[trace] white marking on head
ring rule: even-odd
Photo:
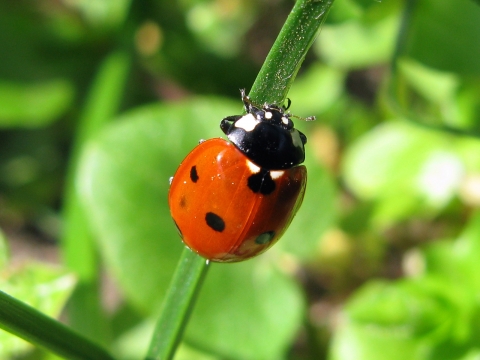
[[[248,132],[249,132],[255,129],[255,128],[259,122],[260,121],[256,120],[253,114],[249,114],[242,116],[240,119],[235,122],[235,127],[241,128]]]
[[[286,125],[288,125],[289,121],[287,117],[282,117],[282,122]]]
[[[271,119],[273,115],[271,112],[267,111],[266,113],[265,111],[265,118],[267,119]]]
[[[246,163],[247,166],[253,174],[259,173],[261,169],[261,168],[256,165],[249,160],[247,158]]]
[[[278,179],[284,175],[285,171],[283,170],[274,170],[270,171],[271,178],[275,180]]]

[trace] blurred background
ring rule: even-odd
[[[325,25],[309,53],[288,96],[292,101],[291,113],[301,116],[316,115],[317,122],[296,121],[296,126],[308,136],[307,152],[308,186],[304,204],[284,237],[266,254],[240,264],[213,264],[176,359],[328,359],[332,360],[393,359],[480,359],[480,215],[477,209],[480,205],[480,5],[473,0],[335,0]],[[121,359],[142,359],[151,336],[152,326],[182,248],[167,206],[168,180],[182,159],[202,139],[223,135],[218,126],[222,117],[242,113],[239,88],[250,88],[270,48],[295,2],[288,0],[191,0],[167,1],[93,0],[7,0],[0,2],[0,289],[61,320],[112,350]],[[0,331],[0,359],[55,359],[52,355]]]

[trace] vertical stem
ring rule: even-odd
[[[170,285],[151,341],[146,360],[167,360],[172,358],[181,339],[198,294],[201,287],[209,266],[209,262],[186,248],[183,251]]]
[[[260,104],[265,102],[279,104],[283,103],[309,48],[310,48],[319,32],[320,27],[325,20],[329,10],[332,5],[334,0],[298,0],[288,17],[282,29],[266,59],[249,94],[254,102]]]

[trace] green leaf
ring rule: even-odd
[[[39,263],[29,263],[23,267],[14,269],[5,269],[0,274],[0,289],[6,293],[30,305],[42,313],[55,318],[59,315],[75,285],[75,279],[71,274],[59,269]],[[0,358],[11,358],[11,356],[21,354],[32,347],[27,342],[17,337],[6,332],[0,331]]]
[[[480,75],[480,65],[477,60],[480,56],[480,48],[478,40],[480,36],[480,29],[478,25],[480,21],[480,8],[470,0],[421,0],[416,2],[411,17],[407,35],[407,41],[405,49],[402,53],[428,66],[450,72],[454,72],[465,75]]]
[[[320,63],[316,63],[307,68],[296,80],[289,93],[289,98],[293,99],[292,106],[292,111],[295,115],[305,117],[313,115],[317,115],[327,110],[335,104],[339,99],[343,92],[344,83],[346,74],[342,71],[324,65]],[[297,122],[296,127],[301,124]]]
[[[4,269],[7,264],[9,260],[9,251],[6,238],[0,228],[0,272]]]
[[[200,349],[207,349],[221,358],[250,359],[280,359],[295,336],[301,323],[304,305],[300,289],[296,283],[273,267],[264,256],[246,262],[226,265],[213,263],[188,327],[185,339],[187,343],[198,344]]]
[[[74,95],[74,90],[71,84],[64,80],[52,80],[52,81],[36,84],[23,84],[0,82],[0,127],[38,127],[45,126],[58,119],[66,111],[73,101]]]
[[[342,23],[325,26],[319,39],[315,46],[316,52],[328,63],[333,66],[346,69],[357,68],[361,68],[387,62],[391,57],[393,53],[399,22],[399,15],[398,11],[393,11],[374,21],[370,21],[363,19],[353,19]]]
[[[280,250],[294,255],[303,260],[310,260],[316,256],[319,241],[324,232],[332,226],[337,216],[336,205],[337,193],[337,189],[331,176],[327,172],[324,167],[317,163],[314,158],[313,149],[309,148],[307,142],[307,158],[304,165],[307,167],[308,173],[307,187],[303,203],[297,214],[282,238],[270,251],[275,254]]]
[[[73,0],[68,3],[68,5],[74,8],[81,13],[86,20],[92,25],[96,27],[114,28],[122,24],[128,14],[130,6],[131,0],[97,0],[93,2],[88,0]]]
[[[472,293],[472,297],[476,297],[480,292],[480,275],[477,264],[480,257],[480,243],[478,240],[480,232],[480,212],[475,212],[465,228],[458,238],[454,241],[448,241],[436,242],[425,249],[427,272],[443,278],[449,283],[463,286],[467,290]]]
[[[245,38],[245,34],[249,29],[254,19],[256,3],[239,2],[233,3],[227,9],[217,3],[212,1],[206,2],[201,1],[189,2],[184,1],[179,3],[183,6],[186,16],[186,23],[190,30],[204,47],[222,57],[232,57],[237,55],[241,50],[241,46]]]
[[[426,66],[411,59],[402,58],[397,61],[397,71],[390,84],[395,95],[391,99],[392,103],[400,107],[402,111],[415,120],[430,125],[476,131],[478,95],[479,91],[478,86],[472,85],[462,79],[457,74],[437,70]]]
[[[377,201],[378,205],[376,212],[381,222],[390,222],[417,212],[433,212],[444,207],[456,193],[461,182],[464,172],[464,166],[461,159],[455,150],[454,142],[438,133],[406,122],[395,121],[382,124],[360,138],[350,146],[344,158],[343,169],[344,178],[349,187],[362,199]]]
[[[372,282],[362,288],[348,303],[345,312],[345,318],[334,338],[330,359],[347,360],[352,359],[361,360],[390,359],[394,360],[409,359],[428,359],[428,355],[435,345],[449,339],[454,324],[457,320],[459,309],[451,294],[438,279],[430,279],[424,278],[418,281],[410,280],[405,280],[394,283],[378,282]]]
[[[401,59],[398,64],[398,68],[405,76],[410,84],[421,94],[430,101],[436,103],[442,103],[448,101],[452,101],[455,93],[458,89],[460,80],[459,77],[452,73],[448,73],[429,68],[421,64],[409,59]]]

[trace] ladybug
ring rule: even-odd
[[[296,129],[287,110],[290,105],[290,99],[286,107],[269,104],[261,106],[254,105],[244,91],[240,90],[246,114],[225,117],[220,123],[220,127],[227,136],[229,141],[219,138],[203,141],[189,153],[180,165],[171,181],[168,199],[171,215],[186,246],[208,260],[219,262],[236,262],[248,259],[263,252],[273,245],[283,234],[301,205],[306,187],[307,171],[305,166],[301,165],[305,157],[304,146],[307,140],[305,135]]]

